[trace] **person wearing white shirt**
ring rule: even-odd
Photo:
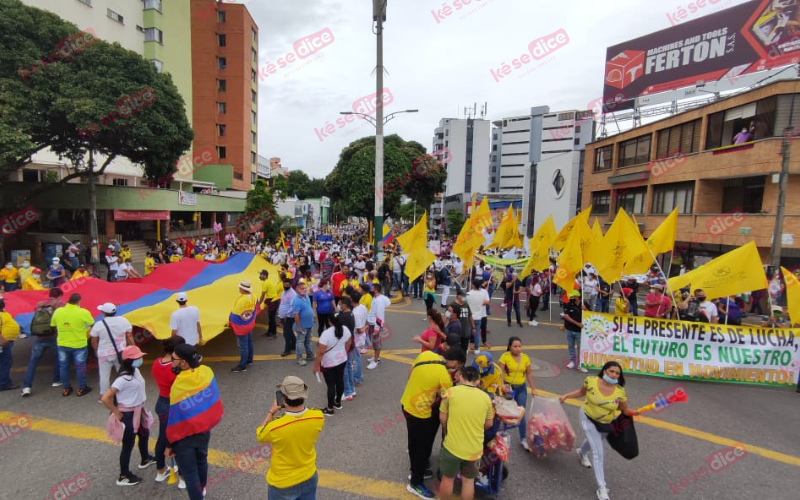
[[[480,353],[479,345],[490,347],[486,340],[487,319],[486,308],[490,303],[489,295],[486,289],[482,287],[482,280],[475,278],[472,282],[472,289],[467,295],[467,302],[473,314],[473,319],[476,325],[481,324],[475,331],[474,347],[476,355]]]
[[[358,281],[361,282],[364,274],[366,271],[366,263],[364,260],[362,255],[359,255],[357,261],[353,263],[353,270],[357,273],[358,277]]]
[[[198,307],[187,305],[188,298],[185,292],[179,292],[175,298],[180,307],[170,315],[170,327],[172,337],[181,336],[185,340],[187,344],[194,346],[198,344],[203,345],[203,340]]]
[[[388,329],[385,323],[385,310],[391,303],[388,297],[381,293],[381,286],[378,284],[373,284],[371,288],[372,300],[367,320],[369,325],[370,339],[375,353],[366,369],[373,370],[381,363],[380,356],[382,338],[382,333]]]
[[[598,291],[599,284],[595,272],[589,272],[587,277],[583,278],[583,301],[586,303],[589,310],[594,312],[597,297],[599,292]]]
[[[101,305],[96,308],[103,313],[103,319],[93,325],[90,331],[92,346],[97,356],[100,387],[101,396],[108,390],[110,382],[111,366],[119,373],[120,367],[118,356],[128,345],[133,345],[132,324],[123,316],[115,317],[117,310],[115,304],[109,302]]]

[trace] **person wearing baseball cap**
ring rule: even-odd
[[[260,309],[267,309],[268,313],[268,328],[265,335],[269,340],[273,340],[277,338],[277,314],[280,296],[282,292],[282,286],[269,280],[269,272],[265,269],[260,271],[259,278],[261,281],[261,295],[259,299]]]
[[[240,361],[231,371],[235,373],[241,373],[246,371],[248,365],[253,363],[254,348],[252,337],[252,331],[255,325],[256,315],[256,303],[251,293],[252,286],[249,280],[242,280],[239,285],[239,295],[236,300],[229,316],[229,324],[231,328],[236,336],[238,345],[240,352]]]
[[[93,325],[89,333],[92,347],[97,356],[100,388],[101,397],[108,389],[112,365],[116,372],[120,373],[121,354],[126,348],[135,344],[132,335],[132,324],[123,316],[116,317],[117,309],[114,303],[108,302],[97,307],[103,314],[103,319]]]
[[[48,269],[46,277],[50,282],[50,288],[56,288],[62,284],[66,281],[66,273],[64,268],[57,257],[52,257],[51,264]]]
[[[156,463],[156,459],[148,452],[149,430],[153,417],[145,407],[146,398],[145,381],[139,370],[143,363],[144,353],[137,347],[132,345],[123,349],[121,353],[122,360],[117,378],[103,395],[101,401],[111,412],[108,426],[109,430],[120,422],[125,425],[122,435],[122,448],[120,452],[120,474],[116,482],[117,486],[132,486],[140,483],[142,479],[132,473],[129,466],[135,440],[138,434],[138,445],[141,456],[140,469],[146,468]]]
[[[309,394],[309,388],[300,377],[288,376],[278,386],[281,401],[274,400],[265,418],[256,430],[257,442],[272,444],[272,456],[266,478],[269,499],[285,499],[312,500],[317,498],[316,492],[318,480],[315,445],[324,425],[324,416],[320,410],[304,407]],[[275,419],[276,413],[282,410],[283,415]]]
[[[666,314],[670,312],[672,304],[668,296],[664,295],[663,290],[663,285],[657,283],[650,286],[650,292],[645,299],[645,305],[644,316],[654,318],[664,318]]]
[[[584,373],[589,372],[585,368],[581,367],[579,358],[580,350],[580,337],[583,326],[582,319],[582,312],[584,308],[581,302],[581,295],[579,291],[575,290],[567,291],[569,302],[564,305],[564,311],[562,315],[567,336],[567,343],[570,362],[566,367],[570,369],[576,369]]]
[[[187,344],[194,346],[198,344],[202,346],[204,343],[198,307],[187,305],[188,297],[185,292],[179,292],[175,297],[178,304],[179,308],[171,314],[170,321],[171,337],[179,336],[183,337]]]

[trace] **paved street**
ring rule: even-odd
[[[641,456],[628,462],[606,446],[606,476],[612,499],[743,499],[788,500],[797,498],[797,475],[800,470],[800,436],[796,431],[798,395],[792,390],[728,384],[684,382],[691,402],[643,418],[637,425]],[[32,428],[0,442],[2,499],[52,499],[51,486],[85,472],[91,485],[74,498],[183,499],[187,496],[174,485],[154,483],[155,467],[138,472],[138,450],[132,456],[133,471],[145,479],[138,487],[116,487],[119,448],[104,439],[107,411],[96,403],[97,372],[89,374],[95,392],[82,399],[62,397],[59,389],[49,388],[49,355],[39,368],[32,397],[23,400],[16,391],[0,393],[0,421],[22,413],[30,416]],[[385,343],[385,360],[375,372],[368,372],[355,400],[327,420],[317,448],[321,499],[410,499],[405,487],[408,465],[405,424],[380,431],[382,422],[400,412],[399,400],[411,362],[419,348],[409,340],[423,330],[423,302],[413,300],[392,306],[386,315],[393,334]],[[292,358],[279,358],[283,340],[269,341],[256,329],[256,363],[243,375],[229,372],[238,356],[233,336],[228,332],[203,348],[204,361],[216,371],[226,415],[211,435],[209,499],[267,498],[263,463],[243,473],[236,470],[237,454],[257,448],[254,429],[264,417],[275,394],[275,385],[286,375],[299,375],[311,386],[310,405],[324,405],[324,385],[317,383],[310,366],[299,367]],[[595,499],[594,472],[581,467],[574,453],[551,455],[541,460],[525,453],[514,438],[509,465],[510,474],[498,498]],[[556,374],[550,365],[559,365],[566,356],[565,339],[556,322],[533,327],[507,327],[494,310],[489,326],[493,354],[500,356],[509,335],[519,335],[537,369],[534,376],[539,390],[547,395],[560,394],[579,388],[585,375],[572,371]],[[708,456],[736,442],[746,445],[747,455],[719,472],[692,482],[690,475],[706,465]],[[629,375],[626,382],[631,407],[646,405],[648,396],[674,385],[670,379]],[[151,411],[158,394],[148,366],[160,349],[152,340],[142,348],[149,353],[144,371]],[[30,344],[30,339],[16,342],[13,380],[21,382]],[[578,421],[578,403],[564,405],[580,441],[584,437]],[[437,464],[438,443],[431,463]]]

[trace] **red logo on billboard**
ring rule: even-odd
[[[644,63],[645,51],[625,50],[607,62],[606,69],[605,81],[607,85],[622,89],[644,74]]]

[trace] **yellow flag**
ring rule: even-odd
[[[417,224],[407,232],[401,235],[396,238],[403,248],[403,251],[408,253],[408,257],[406,261],[405,273],[411,282],[419,277],[435,259],[435,255],[427,248],[427,212],[425,212]]]
[[[483,230],[492,226],[491,217],[491,213],[488,205],[488,201],[485,196],[476,211],[474,208],[472,213],[462,228],[457,240],[453,247],[453,251],[457,254],[466,265],[471,265],[473,257],[478,248],[483,244],[484,238],[482,234]]]
[[[513,210],[513,204],[510,208],[512,212],[512,217],[511,221],[507,230],[508,237],[504,243],[504,248],[521,248],[523,245],[523,239],[521,234],[519,231],[519,220],[516,216],[516,210]]]
[[[587,220],[579,219],[576,223],[575,230],[578,234],[581,250],[582,259],[584,263],[593,262],[599,259],[600,241],[597,240],[594,233],[589,226]]]
[[[786,286],[787,298],[787,303],[788,313],[793,323],[800,323],[800,282],[795,275],[783,267],[781,269]]]
[[[531,254],[544,243],[549,248],[553,243],[556,237],[555,227],[552,213],[537,230],[529,242],[529,247]]]
[[[597,241],[601,241],[603,237],[603,233],[599,223],[597,217],[595,217],[594,220],[592,227],[592,231],[594,234]]]
[[[656,256],[660,253],[669,252],[673,249],[676,236],[678,208],[676,207],[651,235],[646,241],[649,249],[626,263],[624,270],[625,274],[642,274],[647,273],[654,261]]]
[[[427,246],[427,212],[424,212],[417,224],[404,233],[396,237],[397,240],[402,247],[404,253],[406,252],[410,252],[421,244],[423,247]]]
[[[611,226],[605,235],[600,246],[602,250],[600,258],[596,265],[599,274],[608,282],[620,281],[625,262],[635,259],[639,255],[648,251],[647,245],[629,217],[621,208]]]
[[[581,212],[571,219],[558,233],[552,245],[554,250],[559,251],[563,249],[578,221],[582,220],[587,223],[592,206]]]
[[[532,249],[530,257],[525,267],[522,272],[521,277],[527,277],[533,270],[542,271],[548,268],[550,264],[549,253],[549,246],[546,242],[542,242],[538,248]]]
[[[762,263],[755,242],[752,241],[736,249],[726,253],[712,260],[698,268],[681,276],[677,276],[668,280],[669,289],[676,290],[691,283],[691,290],[703,289],[709,299],[724,297],[767,288],[767,283]]]
[[[570,236],[560,254],[558,258],[558,268],[555,273],[553,278],[553,282],[568,290],[572,290],[572,286],[566,285],[573,282],[575,274],[579,272],[583,266],[581,251],[579,231],[572,231]]]
[[[513,203],[504,215],[495,231],[492,241],[486,248],[491,248],[495,247],[500,248],[506,248],[507,243],[513,236],[513,226],[514,222]]]

